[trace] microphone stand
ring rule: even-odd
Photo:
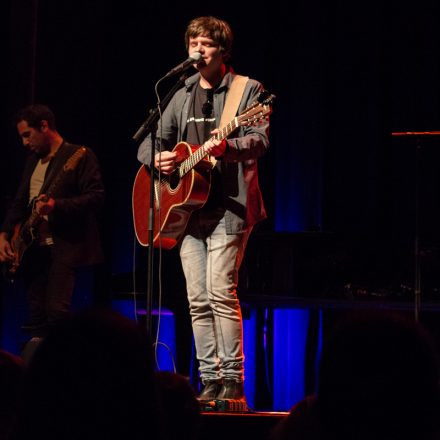
[[[162,112],[167,106],[174,95],[184,84],[188,74],[183,74],[176,83],[162,100],[158,100],[157,106],[149,110],[149,115],[143,124],[139,128],[132,138],[139,145],[144,138],[151,134],[151,154],[149,167],[150,169],[150,185],[149,202],[148,225],[148,247],[147,270],[146,310],[146,329],[149,336],[152,336],[152,312],[153,294],[154,254],[153,250],[154,228],[154,183],[155,177],[154,168],[154,164],[157,124]],[[165,75],[156,83],[156,87],[166,77]]]

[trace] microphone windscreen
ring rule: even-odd
[[[202,57],[201,53],[199,52],[195,52],[191,54],[189,58],[193,59],[195,61],[193,62],[198,62]]]

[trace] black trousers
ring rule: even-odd
[[[69,315],[71,306],[72,297],[75,281],[75,268],[59,258],[54,258],[53,251],[53,246],[39,246],[34,244],[27,252],[24,263],[23,272],[29,307],[29,326],[32,336],[44,336],[48,328],[52,326]]]

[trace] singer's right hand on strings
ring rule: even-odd
[[[177,154],[176,152],[164,151],[155,155],[155,167],[163,173],[163,174],[168,175],[174,171]]]

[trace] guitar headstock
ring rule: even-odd
[[[266,90],[262,90],[259,94],[257,98],[257,102],[267,105],[272,105],[273,102],[276,97],[276,96],[272,94],[268,91]]]
[[[259,93],[256,101],[243,111],[238,117],[239,125],[246,126],[256,125],[257,123],[266,121],[272,112],[272,105],[275,95],[271,94],[268,91],[264,90]]]
[[[86,150],[87,151],[85,147],[81,147],[68,159],[63,167],[64,172],[65,171],[70,171],[74,170],[77,166],[82,157],[86,154]]]

